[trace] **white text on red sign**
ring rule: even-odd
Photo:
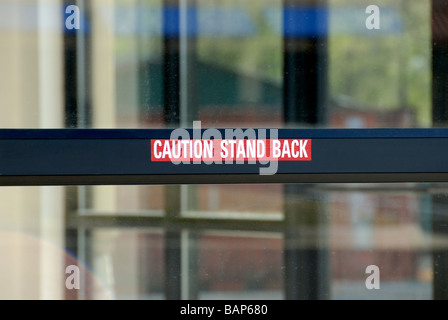
[[[223,161],[227,162],[232,161],[247,162],[260,161],[311,161],[312,150],[311,147],[311,139],[210,139],[206,140],[202,139],[156,139],[151,141],[151,161],[167,162],[168,161],[202,161],[206,162],[215,161]]]

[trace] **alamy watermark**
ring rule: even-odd
[[[181,163],[186,164],[199,164],[201,163],[210,164],[214,163],[219,164],[245,164],[244,156],[248,153],[248,146],[237,142],[246,140],[251,141],[255,148],[254,157],[249,157],[246,163],[254,164],[258,161],[262,165],[267,165],[264,167],[260,167],[259,171],[260,175],[272,175],[276,173],[278,169],[278,160],[267,155],[272,153],[273,144],[270,145],[271,149],[270,153],[266,143],[267,139],[267,131],[269,131],[269,139],[273,140],[278,139],[278,129],[255,129],[249,128],[244,130],[240,128],[230,129],[225,129],[224,138],[219,129],[209,128],[202,132],[201,125],[201,121],[193,121],[192,138],[188,130],[181,128],[176,129],[171,132],[170,141],[176,141],[180,138],[185,141],[194,140],[188,146],[184,143],[185,150],[191,149],[191,157],[181,159],[181,158],[172,157],[172,163],[177,165]],[[220,141],[220,154],[215,157],[204,157],[206,149],[205,145],[210,146],[211,145],[203,142],[213,140]],[[178,143],[177,149],[179,152],[183,145]],[[198,153],[202,153],[200,157]]]
[[[78,266],[74,265],[70,265],[66,267],[65,272],[68,275],[65,282],[65,285],[68,290],[72,290],[74,289],[79,290],[80,288],[80,270]]]
[[[80,28],[80,10],[78,6],[74,5],[68,5],[65,9],[65,13],[66,17],[65,18],[65,28],[68,30],[72,30],[74,29],[79,30]]]
[[[365,283],[366,288],[370,290],[371,289],[380,289],[380,270],[378,266],[376,265],[370,265],[366,267],[365,273],[370,275],[366,278]]]

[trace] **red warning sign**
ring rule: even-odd
[[[168,161],[272,161],[311,161],[312,150],[311,147],[311,139],[211,139],[207,140],[201,139],[180,139],[176,140],[168,139],[155,139],[151,141],[151,161],[167,162]]]

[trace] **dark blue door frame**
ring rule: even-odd
[[[169,139],[172,130],[168,129],[0,129],[0,185],[6,186],[37,185],[151,184],[280,183],[419,182],[448,182],[448,129],[278,129],[278,139],[310,139],[312,143],[312,161],[279,161],[277,173],[269,175],[261,175],[259,169],[266,165],[258,163],[232,164],[192,164],[175,164],[171,162],[151,162],[151,139]]]

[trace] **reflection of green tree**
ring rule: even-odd
[[[396,34],[371,36],[362,36],[338,35],[330,38],[329,54],[330,68],[330,92],[331,96],[345,95],[362,105],[380,109],[404,107],[410,107],[414,109],[418,118],[418,125],[427,126],[430,122],[430,38],[429,1],[415,0],[407,0],[406,2],[398,1],[383,1],[385,5],[391,6],[395,5],[403,19],[404,31]],[[340,4],[347,1],[339,0],[335,0],[332,2]]]
[[[430,34],[430,0],[378,0],[375,4],[379,6],[395,6],[403,19],[404,31],[396,34],[368,36],[334,34],[329,39],[329,85],[331,97],[348,96],[357,106],[380,109],[389,109],[409,106],[415,110],[419,125],[426,126],[430,124]],[[281,9],[281,1],[254,1],[234,2],[227,0],[221,3],[239,5],[250,13],[258,31],[256,35],[240,39],[230,38],[200,38],[198,42],[200,60],[281,84],[282,74],[282,38],[270,29],[262,13],[264,7]],[[363,5],[362,1],[346,0],[328,0],[330,8],[346,5]],[[204,2],[199,6],[210,4]]]
[[[381,36],[381,39],[369,36],[356,38],[352,36],[339,36],[330,40],[330,73],[331,92],[332,96],[339,95],[343,95],[347,96],[363,105],[375,106],[379,108],[386,108],[398,105],[397,86],[399,51],[396,50],[397,36]]]
[[[209,38],[203,37],[199,39],[198,46],[199,56],[201,60],[215,64],[228,69],[237,70],[245,74],[280,83],[282,76],[282,40],[280,36],[267,25],[267,22],[263,14],[263,9],[269,9],[280,10],[280,0],[250,0],[248,1],[226,1],[227,5],[233,4],[248,12],[256,28],[256,34],[250,36],[238,38]]]

